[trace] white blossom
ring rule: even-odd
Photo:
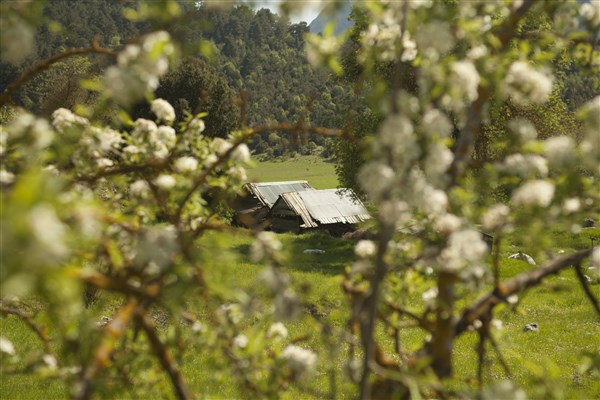
[[[451,50],[454,45],[454,38],[450,28],[449,23],[445,21],[435,20],[420,26],[415,35],[415,41],[420,52],[433,60],[437,60],[441,54],[443,55]]]
[[[439,214],[445,212],[448,204],[448,199],[446,193],[442,190],[436,189],[430,186],[426,186],[423,192],[422,197],[422,203],[421,203],[423,211],[429,214]]]
[[[551,202],[553,198],[555,189],[554,185],[552,183],[542,180],[535,180],[527,182],[517,189],[514,192],[510,201],[515,205],[520,206],[531,206],[547,207]]]
[[[17,65],[21,64],[28,56],[34,52],[36,47],[35,36],[35,31],[23,18],[2,18],[2,31],[0,35],[0,47],[2,51],[2,58],[10,63]]]
[[[534,125],[529,120],[522,118],[516,118],[509,121],[508,125],[509,129],[515,133],[522,142],[526,142],[531,141],[536,139],[538,135],[537,131]]]
[[[264,231],[257,234],[256,239],[251,247],[251,254],[254,261],[259,261],[265,258],[269,258],[279,252],[282,248],[282,244],[277,238],[275,233],[271,232]]]
[[[532,104],[541,104],[547,101],[552,91],[552,79],[545,74],[536,70],[524,61],[516,61],[510,67],[504,81],[504,85],[505,95],[511,98],[514,103],[518,105],[525,106]]]
[[[487,46],[483,45],[479,45],[470,49],[467,53],[467,57],[472,60],[476,60],[481,58],[487,55],[488,54],[488,50]]]
[[[282,339],[286,338],[288,334],[288,330],[282,322],[276,322],[270,326],[267,332],[267,336],[270,338],[275,338],[275,339],[279,338]]]
[[[102,169],[106,168],[111,167],[115,164],[114,163],[111,159],[107,158],[100,158],[96,160],[96,165],[97,163],[98,168]]]
[[[13,343],[9,340],[3,336],[0,336],[0,353],[4,353],[10,355],[14,355],[15,353],[15,349]]]
[[[524,155],[520,153],[508,155],[502,164],[498,165],[498,169],[507,173],[525,178],[534,175],[545,177],[548,173],[548,168],[547,161],[545,158],[538,155],[530,154]]]
[[[563,211],[567,214],[571,214],[577,212],[581,209],[581,203],[580,199],[576,197],[571,197],[573,198],[568,198],[564,200],[563,205]]]
[[[40,204],[31,209],[28,214],[28,221],[34,236],[42,247],[46,251],[52,256],[62,258],[68,254],[68,249],[64,241],[67,232],[64,224],[59,220],[53,207],[46,204]]]
[[[364,276],[373,268],[372,264],[369,260],[365,259],[360,259],[354,262],[353,262],[350,270],[351,274],[360,274]]]
[[[449,238],[447,247],[442,252],[440,260],[442,268],[447,271],[458,271],[463,268],[469,266],[473,267],[478,265],[489,249],[483,240],[480,233],[471,229],[467,229],[452,233]]]
[[[460,218],[453,214],[444,214],[440,215],[435,218],[434,226],[436,230],[443,234],[447,235],[452,233],[461,228],[462,222]]]
[[[410,219],[412,215],[409,209],[408,204],[404,201],[385,200],[381,202],[379,209],[379,213],[380,219],[386,221],[393,222],[397,227],[407,223]]]
[[[263,284],[273,293],[278,293],[285,289],[290,284],[290,280],[288,275],[278,270],[274,266],[269,266],[262,270],[259,276],[259,281]]]
[[[454,159],[452,151],[445,146],[439,143],[432,143],[429,147],[428,155],[425,161],[425,173],[433,183],[441,183],[444,176]]]
[[[575,143],[573,139],[567,136],[558,136],[547,139],[544,143],[545,149],[545,154],[550,163],[558,167],[563,166],[574,160],[575,156]]]
[[[187,132],[188,132],[192,135],[197,135],[201,133],[205,130],[205,124],[203,120],[198,118],[194,118],[196,119],[193,119],[189,122]]]
[[[579,118],[583,120],[584,124],[584,137],[580,144],[580,147],[585,165],[597,174],[600,174],[600,146],[597,144],[600,143],[600,96],[598,96],[588,102],[580,109]]]
[[[126,146],[123,150],[125,153],[134,154],[139,154],[141,151],[139,147],[134,145],[128,145],[130,146]]]
[[[104,129],[98,129],[94,130],[99,141],[99,145],[101,150],[105,152],[112,150],[118,149],[123,140],[119,132],[111,129],[106,128]]]
[[[407,169],[412,161],[419,157],[420,151],[411,121],[405,115],[395,114],[387,117],[382,124],[378,134],[378,140],[374,142],[374,149],[376,154],[386,154],[390,151],[394,159],[394,166],[396,173],[400,174]]]
[[[480,81],[480,76],[474,64],[468,60],[461,61],[458,61],[452,64],[452,77],[451,77],[453,86],[461,92],[464,98],[471,102],[475,101],[478,97],[478,88]]]
[[[595,268],[600,277],[600,246],[595,246],[592,250],[590,258],[590,263],[589,268]]]
[[[376,254],[377,248],[376,244],[372,241],[368,240],[360,240],[355,246],[355,253],[358,257],[363,258],[368,258]]]
[[[592,2],[580,4],[579,9],[579,14],[594,27],[598,27],[600,24],[600,2],[596,1],[590,1]]]
[[[227,172],[229,175],[231,177],[238,180],[239,181],[244,182],[248,180],[247,174],[246,173],[246,169],[240,166],[235,166],[230,168],[229,168]]]
[[[175,111],[172,105],[167,101],[161,98],[152,101],[151,106],[151,110],[157,117],[160,120],[167,123],[172,123],[175,119]]]
[[[196,333],[198,333],[204,330],[204,326],[200,321],[196,320],[197,321],[194,321],[191,327],[192,331]]]
[[[134,128],[132,132],[132,136],[136,139],[140,140],[144,140],[154,136],[156,133],[157,127],[156,123],[150,120],[139,118],[134,123]]]
[[[49,354],[44,354],[42,358],[43,361],[49,369],[56,369],[58,364],[57,360],[56,359],[53,355]]]
[[[236,348],[242,349],[247,347],[248,343],[248,339],[246,335],[242,334],[238,334],[233,340],[233,346]]]
[[[176,181],[174,177],[170,175],[166,174],[161,174],[161,175],[157,177],[154,181],[154,183],[160,190],[167,191],[175,187],[176,183]]]
[[[449,137],[453,129],[452,123],[446,115],[437,109],[431,109],[426,112],[423,118],[422,124],[424,133],[429,136],[436,136],[442,138]]]
[[[177,159],[175,162],[175,169],[181,173],[191,173],[195,171],[198,167],[198,161],[193,157],[185,156],[187,157],[182,157]]]
[[[325,36],[312,34],[307,36],[305,41],[306,55],[309,63],[313,66],[318,66],[329,57],[336,55],[339,48],[340,44],[337,38],[333,36]]]
[[[316,354],[311,351],[295,345],[288,345],[281,353],[282,358],[286,361],[288,366],[293,372],[296,377],[300,378],[312,374],[314,371],[317,359]]]
[[[13,183],[15,179],[15,175],[12,173],[2,168],[1,170],[0,168],[0,183],[3,184],[9,184]]]
[[[502,320],[496,319],[492,319],[490,323],[491,327],[497,331],[498,331],[502,330],[503,326],[503,324]]]
[[[136,180],[130,187],[130,193],[135,196],[139,196],[149,191],[149,186],[147,182],[143,180]]]
[[[503,226],[507,221],[510,214],[510,209],[506,205],[502,204],[496,204],[486,211],[483,215],[481,219],[482,224],[484,229],[493,231]]]
[[[438,289],[434,287],[427,290],[422,293],[422,299],[427,303],[429,303],[436,299],[438,295]]]
[[[395,176],[394,171],[388,166],[378,161],[372,161],[366,163],[360,168],[357,179],[360,184],[369,196],[374,200],[380,199],[384,192],[392,186]]]
[[[213,144],[214,148],[217,153],[217,154],[222,155],[229,151],[233,146],[231,143],[222,138],[214,138],[213,140]]]
[[[231,155],[231,159],[237,161],[243,162],[247,162],[250,158],[250,151],[247,145],[245,144],[239,144],[234,150]]]
[[[143,98],[144,94],[157,88],[159,84],[159,79],[168,71],[169,63],[169,58],[174,52],[174,47],[167,32],[163,31],[149,33],[143,38],[141,46],[136,44],[127,45],[117,56],[117,65],[107,68],[105,75],[106,92],[108,96],[119,103],[126,105]]]
[[[173,127],[163,125],[158,127],[154,134],[150,136],[150,140],[154,143],[159,144],[163,144],[170,149],[175,146],[176,142],[176,133]]]
[[[274,318],[277,320],[295,320],[299,316],[301,312],[300,303],[299,299],[297,295],[291,288],[287,288],[284,290],[280,289],[275,293],[277,293],[273,302],[274,308]]]
[[[5,152],[8,140],[8,136],[7,132],[1,124],[0,126],[0,156],[2,156]]]
[[[88,120],[82,117],[76,115],[69,110],[64,108],[59,108],[53,112],[52,117],[52,124],[57,130],[62,131],[76,125],[85,126],[89,124]]]

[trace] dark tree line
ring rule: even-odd
[[[276,122],[299,122],[337,129],[345,124],[351,101],[351,90],[347,83],[335,79],[327,73],[313,69],[306,60],[304,48],[304,34],[310,30],[305,22],[295,24],[267,9],[256,11],[244,5],[223,9],[213,9],[182,0],[180,4],[183,10],[179,21],[168,28],[184,45],[185,60],[173,69],[162,81],[156,95],[171,101],[180,117],[185,113],[207,112],[207,132],[222,136],[241,124],[254,125]],[[47,2],[43,10],[46,23],[38,28],[36,42],[38,46],[34,55],[18,66],[2,62],[1,91],[34,64],[68,48],[87,47],[95,40],[102,47],[117,49],[152,27],[147,23],[143,24],[132,22],[123,16],[125,7],[136,7],[134,2],[52,0]],[[95,93],[79,87],[79,80],[101,76],[104,69],[113,61],[94,56],[86,58],[73,58],[57,64],[19,90],[13,98],[16,104],[34,112],[48,115],[58,107],[71,107],[77,103],[90,104],[96,100]],[[274,135],[266,134],[256,138],[252,144],[255,151],[269,156],[279,156],[293,151],[332,154],[325,139],[314,135],[301,142],[305,145],[289,146],[297,142],[284,131]],[[141,104],[131,110],[133,118],[148,115],[147,105]],[[202,51],[202,46],[214,49],[213,54]]]

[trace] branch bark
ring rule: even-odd
[[[91,47],[83,48],[73,48],[57,54],[50,58],[44,60],[25,72],[19,78],[19,79],[7,86],[3,93],[0,96],[0,107],[8,103],[11,99],[12,95],[26,83],[43,71],[46,70],[63,59],[79,55],[90,54],[101,54],[116,57],[116,53],[108,49],[100,47],[97,43],[94,42]]]
[[[185,382],[171,352],[160,340],[156,332],[156,329],[151,319],[149,318],[144,310],[141,310],[137,315],[137,321],[145,333],[156,356],[159,360],[163,368],[167,373],[173,385],[176,394],[179,399],[186,400],[195,398]]]
[[[455,323],[454,335],[457,336],[464,332],[475,320],[482,318],[490,313],[493,308],[504,301],[509,296],[518,294],[530,287],[535,286],[548,276],[555,274],[572,265],[577,265],[591,254],[591,249],[585,249],[564,257],[558,258],[537,269],[521,274],[514,278],[499,284],[492,292],[484,296],[478,300],[471,306],[465,310]]]
[[[110,358],[118,341],[125,333],[130,323],[134,317],[138,304],[138,299],[132,298],[123,306],[118,311],[111,322],[104,328],[104,335],[94,351],[92,358],[84,370],[77,384],[73,399],[80,400],[90,400],[92,393],[92,388],[94,380],[101,370],[107,367],[110,363]]]
[[[16,307],[12,307],[8,306],[0,305],[0,313],[7,315],[14,315],[18,317],[26,323],[35,333],[44,344],[44,351],[48,354],[52,354],[49,344],[49,338],[45,330],[39,326],[34,322],[31,314],[24,310]]]

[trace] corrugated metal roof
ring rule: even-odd
[[[301,217],[304,223],[300,226],[304,228],[317,227],[318,225],[316,221],[314,221],[305,205],[303,200],[300,196],[300,192],[290,192],[288,193],[282,193],[280,197],[288,206],[292,210]]]
[[[282,182],[267,182],[249,183],[245,185],[245,188],[258,198],[263,204],[271,208],[277,200],[280,194],[288,192],[297,192],[309,190],[316,190],[311,186],[309,185],[307,181],[284,181]]]
[[[317,227],[316,221],[321,224],[346,223],[355,224],[371,218],[364,206],[351,189],[328,189],[326,190],[314,190],[291,193],[282,193],[281,197],[288,205],[292,209],[302,218],[306,227]]]

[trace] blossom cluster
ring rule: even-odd
[[[138,100],[141,100],[146,93],[153,91],[158,87],[159,80],[168,70],[170,57],[174,55],[175,49],[170,39],[170,35],[165,31],[159,31],[148,34],[144,37],[141,44],[128,44],[118,56],[117,65],[109,67],[106,71],[105,75],[106,95],[121,105],[127,106]]]

